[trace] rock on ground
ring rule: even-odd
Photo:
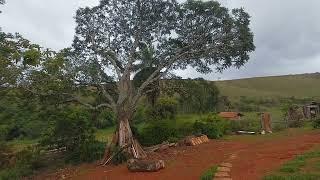
[[[160,170],[161,169],[165,168],[165,164],[163,160],[145,160],[133,159],[129,159],[127,163],[128,170],[132,172],[155,172]]]

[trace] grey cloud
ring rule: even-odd
[[[228,79],[257,76],[289,74],[312,72],[319,71],[320,63],[320,24],[318,21],[320,14],[318,11],[320,4],[320,0],[310,0],[306,1],[298,0],[220,0],[221,3],[231,8],[244,7],[252,17],[251,26],[255,36],[256,51],[252,53],[250,61],[243,67],[238,70],[233,68],[225,71],[222,75],[214,73],[206,75],[202,75],[191,69],[184,71],[178,71],[178,74],[184,77],[204,77],[207,79],[215,80],[219,77],[223,79]],[[77,7],[97,4],[99,0],[14,0],[8,0],[6,5],[0,9],[4,12],[0,16],[0,26],[7,32],[19,32],[29,39],[45,47],[49,47],[55,49],[60,49],[70,45],[73,38],[75,24],[73,18]]]
[[[94,4],[98,2],[98,0],[93,0],[89,1],[83,0],[57,0],[53,1],[49,0],[8,0],[3,9],[3,14],[0,15],[0,25],[4,31],[9,32],[19,32],[27,38],[45,47],[49,47],[57,50],[68,46],[71,44],[74,32],[75,23],[73,18],[78,7],[86,5],[90,5]]]

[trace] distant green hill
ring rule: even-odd
[[[261,97],[291,97],[293,96],[298,98],[315,97],[320,97],[320,73],[314,73],[310,74],[289,75],[281,76],[261,77],[242,79],[235,80],[217,81],[216,83],[219,88],[222,95],[228,96],[232,99],[242,96]]]

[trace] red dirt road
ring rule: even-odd
[[[285,133],[280,135],[248,137],[231,138],[231,140],[213,140],[208,143],[193,147],[180,147],[167,150],[159,154],[155,154],[166,161],[166,168],[158,172],[152,173],[130,173],[127,169],[125,165],[113,167],[97,167],[89,169],[83,172],[83,168],[79,171],[83,173],[76,173],[71,179],[82,180],[171,180],[198,180],[201,174],[210,167],[225,161],[231,154],[235,154],[236,158],[230,161],[233,165],[231,172],[232,180],[253,180],[260,179],[269,172],[277,168],[283,163],[291,159],[296,155],[309,150],[320,143],[320,131],[306,132],[294,132],[297,130],[290,130]]]

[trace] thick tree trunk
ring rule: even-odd
[[[114,134],[111,143],[107,146],[104,157],[103,164],[104,165],[110,162],[114,156],[115,156],[120,153],[124,153],[131,158],[141,159],[146,158],[147,155],[137,140],[133,135],[130,125],[129,121],[131,116],[126,113],[122,113],[117,116],[118,120],[118,124],[117,129]],[[119,152],[112,152],[111,148],[113,147],[116,146]]]
[[[132,102],[131,102],[133,94],[133,89],[132,83],[130,79],[130,73],[124,72],[123,76],[120,80],[118,84],[119,95],[117,103],[116,112],[117,121],[118,125],[112,141],[106,149],[103,164],[107,164],[111,159],[119,153],[125,153],[129,158],[142,159],[146,157],[146,153],[142,148],[139,142],[134,137],[130,125],[129,121],[130,121],[133,115],[134,111],[132,106],[133,106]],[[111,149],[114,146],[119,148],[117,148],[119,152],[112,152]]]

